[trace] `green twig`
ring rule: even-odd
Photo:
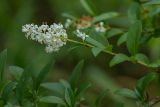
[[[92,45],[87,43],[74,40],[70,39],[67,39],[67,41],[78,44],[86,46],[91,48],[96,47]],[[137,61],[135,62],[143,66],[149,68],[153,68],[151,67],[147,64],[141,61]],[[102,50],[103,52],[109,54],[113,56],[117,55],[119,53],[110,52],[112,51]]]

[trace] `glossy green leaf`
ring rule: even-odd
[[[122,62],[130,60],[129,59],[129,57],[124,54],[117,54],[117,56],[116,54],[110,62],[110,65],[111,67]]]
[[[139,80],[138,81],[136,85],[136,87],[141,94],[143,94],[146,88],[151,82],[157,78],[156,74],[154,73],[150,73],[146,75]]]
[[[93,55],[96,57],[102,50],[101,48],[93,47],[92,50]]]
[[[104,13],[94,17],[93,19],[93,23],[99,22],[105,20],[111,19],[118,16],[119,14],[116,12],[106,12],[108,13]]]
[[[5,50],[1,52],[0,55],[0,81],[2,81],[4,77],[4,71],[7,58],[7,50]]]
[[[65,101],[61,98],[54,96],[47,96],[43,97],[40,97],[39,100],[40,102],[49,103],[58,104],[66,106],[64,105],[66,105]]]
[[[23,68],[16,66],[10,66],[9,68],[9,72],[10,71],[12,76],[17,80],[19,80],[24,70]]]
[[[138,52],[139,48],[140,41],[142,30],[142,25],[141,21],[136,21],[135,23],[130,26],[129,31],[127,37],[127,45],[128,51],[129,51],[131,55],[134,55]]]
[[[121,36],[118,40],[117,44],[119,47],[122,43],[126,42],[128,33],[125,33],[122,35]]]
[[[84,60],[81,60],[76,66],[73,71],[69,79],[70,85],[71,83],[72,88],[76,88],[75,87],[77,84],[81,76],[82,70],[84,64]]]
[[[137,97],[134,91],[131,90],[126,88],[121,88],[123,89],[120,89],[116,91],[115,90],[115,94],[126,97],[136,99]]]
[[[95,8],[92,3],[91,0],[80,0],[81,3],[84,8],[89,14],[94,16],[95,14],[96,16],[96,12]]]

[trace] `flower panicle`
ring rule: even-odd
[[[60,47],[61,47],[66,44],[66,43],[68,36],[65,29],[64,28],[62,24],[58,24],[54,23],[51,25],[43,24],[39,26],[34,24],[27,24],[23,26],[22,27],[22,32],[26,33],[26,38],[36,41],[42,44],[45,44],[46,45],[45,49],[47,53],[55,52],[59,51]]]

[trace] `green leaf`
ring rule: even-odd
[[[92,0],[80,0],[81,3],[84,8],[89,14],[94,16],[95,14],[96,16],[96,11],[94,6],[91,1]]]
[[[69,94],[69,89],[66,88],[65,91],[65,99],[66,103],[70,106],[72,106],[72,101],[71,97],[72,97],[70,93]]]
[[[16,66],[11,66],[10,65],[9,70],[14,78],[17,80],[19,80],[24,70],[23,68]]]
[[[131,55],[134,55],[138,52],[140,40],[142,31],[142,25],[141,21],[136,21],[135,23],[130,26],[129,31],[127,37],[127,47]]]
[[[79,95],[84,93],[87,89],[91,87],[91,84],[89,83],[83,83],[78,89],[77,94]]]
[[[78,19],[76,17],[68,13],[62,13],[62,16],[70,19],[74,20]]]
[[[101,95],[98,95],[97,99],[96,97],[95,106],[98,107],[100,105],[103,99],[106,95],[108,92],[108,90],[104,90],[106,91],[103,91],[99,94]]]
[[[64,86],[63,88],[62,84],[58,83],[42,83],[41,86],[47,89],[55,92],[61,95],[65,94],[64,93]]]
[[[50,68],[53,63],[53,61],[52,61],[48,63],[40,72],[36,79],[36,83],[35,88],[37,91],[40,85],[44,79],[46,75],[47,75],[50,70]]]
[[[156,7],[152,9],[149,14],[150,17],[154,17],[156,15],[160,13],[160,8],[158,7]],[[159,31],[159,30],[158,29],[158,31]]]
[[[108,13],[104,13],[94,17],[92,22],[94,23],[99,22],[105,20],[111,19],[118,16],[119,14],[116,12],[106,12]]]
[[[102,33],[96,32],[94,27],[90,27],[92,28],[89,28],[85,30],[84,31],[89,35],[91,36],[87,37],[85,41],[95,46],[96,47],[102,48],[103,50],[106,46],[110,45],[105,35],[107,33]]]
[[[104,49],[105,49],[105,46],[101,43],[90,37],[87,37],[86,40],[87,42],[99,48]]]
[[[2,99],[6,101],[7,103],[8,99],[9,101],[10,95],[13,91],[14,88],[15,90],[16,84],[15,82],[9,82],[4,88],[2,94]]]
[[[32,66],[30,65],[26,67],[23,72],[18,82],[16,89],[16,97],[17,97],[20,104],[21,105],[22,105],[24,98],[25,92],[27,91],[27,87],[28,87],[30,83],[31,85],[31,80],[30,82],[31,78],[31,72]]]
[[[96,57],[102,50],[101,48],[93,47],[92,50],[93,55]]]
[[[65,80],[60,80],[60,84],[66,89],[66,88],[70,89],[71,87],[69,82]]]
[[[129,32],[125,33],[122,35],[121,36],[118,40],[117,44],[119,47],[122,43],[126,42],[128,33]]]
[[[76,88],[75,87],[77,84],[80,78],[82,71],[83,66],[84,64],[84,60],[81,60],[76,66],[73,71],[69,79],[70,85],[71,83],[72,88]]]
[[[151,82],[157,78],[156,74],[154,73],[150,73],[144,76],[144,77],[139,80],[138,81],[136,85],[137,90],[142,94],[143,94],[146,88]]]
[[[65,101],[61,98],[54,96],[47,96],[43,97],[40,97],[39,100],[40,102],[49,103],[58,104],[66,106],[64,105],[66,105]]]
[[[118,35],[123,33],[123,31],[121,29],[113,28],[107,32],[107,38],[110,38]]]
[[[7,58],[7,50],[5,50],[1,52],[0,55],[0,81],[2,81],[4,77],[4,71]]]
[[[117,54],[117,56],[116,54],[110,62],[110,65],[111,67],[122,62],[130,60],[129,59],[129,57],[123,54]]]
[[[134,21],[136,21],[140,19],[141,11],[140,4],[136,2],[134,2],[130,7],[128,11],[128,16],[130,20],[130,21],[132,24],[136,22]]]
[[[145,5],[160,5],[160,1],[158,0],[150,0],[150,1],[144,4]]]
[[[135,55],[136,60],[139,61],[140,61],[146,64],[150,64],[148,63],[150,62],[147,56],[143,54],[139,53]]]
[[[115,94],[126,97],[136,99],[137,97],[134,91],[131,90],[126,88],[121,88],[123,89],[120,89],[116,91],[115,90]]]

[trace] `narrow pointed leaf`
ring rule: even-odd
[[[136,22],[135,21],[140,19],[141,12],[140,5],[139,3],[135,2],[131,5],[131,6],[128,11],[128,16],[130,20],[130,21],[132,24]]]
[[[35,88],[37,91],[40,85],[44,79],[46,75],[47,75],[50,70],[51,65],[53,64],[52,61],[48,63],[40,72],[36,80],[36,84]]]
[[[140,41],[142,30],[142,25],[141,21],[136,21],[135,23],[130,26],[129,31],[127,37],[127,45],[128,51],[129,51],[131,55],[134,55],[138,52],[139,48]]]
[[[70,106],[72,106],[72,101],[70,100],[72,100],[71,97],[71,96],[68,89],[66,87],[65,94],[65,99],[66,103]]]
[[[141,94],[144,93],[144,92],[146,88],[151,82],[157,78],[156,74],[154,73],[150,73],[144,76],[144,77],[139,80],[138,81],[136,85],[136,87]]]
[[[128,33],[125,33],[122,35],[121,36],[118,40],[117,44],[119,47],[122,43],[126,42]]]
[[[96,14],[95,8],[92,3],[91,0],[80,0],[81,3],[84,8],[89,14],[95,16],[93,15],[97,15]]]
[[[69,81],[71,84],[72,88],[76,88],[75,87],[79,80],[81,75],[83,66],[84,64],[84,60],[81,60],[76,66],[73,71],[70,77]]]

